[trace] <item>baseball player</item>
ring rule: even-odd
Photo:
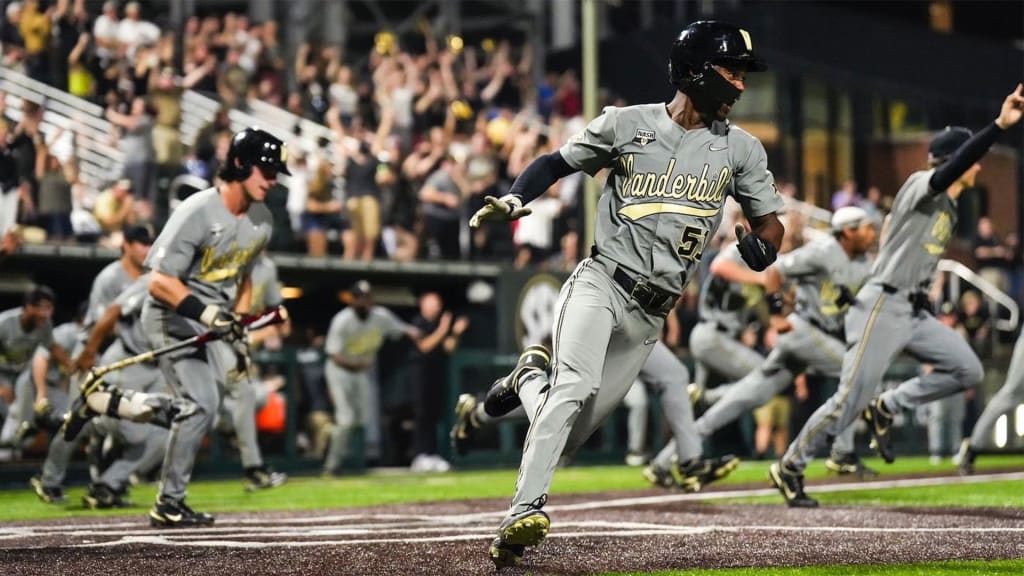
[[[400,320],[389,310],[381,306],[374,305],[369,282],[360,279],[349,291],[352,298],[351,305],[338,312],[331,321],[325,341],[325,375],[329,394],[333,403],[335,420],[323,470],[324,476],[332,476],[338,473],[349,448],[349,436],[353,428],[369,423],[369,429],[376,424],[371,419],[374,409],[377,390],[369,375],[377,354],[385,338],[397,338],[404,335],[415,341],[422,335],[418,329]]]
[[[717,388],[707,389],[708,372],[713,371],[730,382],[738,381],[764,362],[764,355],[740,342],[738,337],[746,323],[746,312],[763,298],[762,275],[750,269],[742,260],[736,242],[723,248],[710,264],[709,273],[702,286],[698,304],[698,321],[691,333],[689,343],[696,365],[695,388],[705,402],[715,402],[724,391]]]
[[[86,507],[97,509],[129,506],[130,502],[125,500],[130,476],[133,472],[151,470],[162,460],[167,444],[168,431],[171,421],[170,414],[157,418],[163,426],[139,423],[104,415],[92,421],[91,432],[103,436],[111,436],[124,448],[121,457],[114,461],[91,483],[83,501]],[[106,365],[143,353],[149,345],[142,328],[140,318],[150,280],[149,274],[145,274],[132,283],[106,309],[91,332],[85,346],[86,353],[92,353],[116,330],[116,338],[103,353],[100,364]],[[104,378],[109,386],[122,391],[127,403],[144,398],[152,398],[150,408],[155,412],[167,409],[171,403],[163,376],[155,361],[131,365],[121,370],[110,372]]]
[[[30,385],[23,386],[23,394],[15,397],[16,384],[22,373],[25,384],[32,384],[30,362],[37,348],[41,346],[49,350],[53,357],[68,374],[72,372],[72,363],[63,347],[54,341],[51,320],[56,296],[47,286],[38,286],[25,293],[23,306],[0,312],[0,397],[7,401],[14,400],[0,430],[0,444],[12,445],[23,420],[33,418],[33,409],[43,412],[48,401],[44,393],[37,401],[34,387]]]
[[[818,502],[804,493],[803,471],[808,462],[829,437],[837,436],[862,413],[872,433],[872,443],[886,462],[893,462],[890,431],[895,412],[945,397],[976,385],[983,377],[982,365],[963,337],[931,315],[927,291],[953,230],[957,215],[956,201],[965,187],[972,187],[980,167],[977,163],[1005,129],[1020,121],[1024,106],[1021,84],[1007,96],[995,121],[974,135],[966,128],[948,128],[932,139],[929,146],[929,169],[911,174],[896,196],[872,274],[846,315],[845,326],[847,345],[838,391],[813,414],[780,461],[771,465],[768,475],[791,507],[816,507]],[[908,380],[872,399],[872,394],[892,361],[902,350],[934,368],[930,373]]]
[[[857,207],[844,207],[836,211],[831,220],[832,236],[823,237],[781,256],[763,276],[773,323],[779,333],[775,346],[761,366],[739,381],[724,387],[725,394],[696,421],[697,432],[705,439],[743,414],[764,404],[786,389],[797,374],[807,369],[823,375],[839,377],[845,345],[842,332],[843,315],[870,271],[870,264],[865,255],[876,240],[875,226],[867,212]],[[826,468],[837,473],[867,475],[873,472],[861,463],[854,450],[854,427],[850,426],[836,437]],[[780,317],[783,303],[780,290],[786,280],[795,281],[797,288],[796,310],[785,318]]]
[[[68,410],[68,388],[70,375],[61,366],[45,346],[39,346],[32,357],[30,368],[19,375],[16,385],[16,407],[25,412],[31,411],[31,416],[22,421],[16,433],[17,443],[37,433],[41,428],[51,432],[60,425],[59,417]],[[74,348],[79,337],[87,305],[84,301],[78,309],[72,321],[60,325],[53,329],[53,342],[66,351]]]
[[[732,455],[703,460],[701,438],[696,434],[691,403],[685,387],[690,378],[688,369],[663,342],[657,341],[635,381],[659,394],[663,411],[673,437],[672,445],[662,450],[666,461],[661,467],[646,466],[643,472],[646,479],[656,486],[664,488],[679,487],[687,491],[696,492],[709,483],[723,478],[738,467],[740,461]],[[521,405],[503,413],[504,408],[494,402],[480,402],[471,394],[461,394],[456,405],[456,421],[450,434],[454,450],[463,455],[471,448],[477,430],[499,420],[524,419],[528,416]],[[537,347],[538,354],[543,352],[544,347]],[[494,384],[501,385],[504,378]]]
[[[730,193],[739,201],[754,230],[739,243],[742,257],[754,270],[761,271],[774,261],[784,230],[775,213],[782,208],[760,141],[725,120],[743,90],[746,73],[766,68],[754,54],[749,32],[721,22],[696,22],[683,31],[673,45],[668,75],[678,90],[672,102],[607,109],[558,151],[537,158],[522,172],[505,197],[490,197],[469,221],[472,228],[487,220],[516,220],[531,212],[523,205],[540,196],[559,179],[580,170],[591,175],[608,168],[607,182],[598,204],[596,244],[562,287],[552,333],[554,355],[542,346],[528,346],[512,373],[491,389],[486,402],[497,408],[492,414],[508,413],[521,403],[531,420],[512,504],[488,552],[497,567],[518,564],[526,547],[538,544],[548,532],[550,520],[542,509],[558,457],[582,444],[620,402],[647,359],[662,330],[666,316],[697,269],[706,242],[720,224],[725,196]]]
[[[124,231],[121,257],[103,268],[92,283],[84,325],[72,353],[76,369],[80,372],[87,372],[95,363],[95,356],[99,349],[83,354],[86,338],[98,319],[104,314],[106,307],[136,279],[144,272],[143,265],[152,241],[152,230],[147,226],[131,226]],[[33,488],[43,501],[50,502],[49,494],[63,494],[62,487],[67,468],[74,453],[77,444],[65,440],[61,433],[51,438],[47,456],[37,483],[33,483]],[[73,406],[79,395],[79,381],[73,376],[68,390],[69,402]]]
[[[956,458],[959,472],[963,475],[973,475],[975,463],[978,453],[989,445],[991,434],[999,417],[1016,409],[1018,405],[1024,403],[1024,332],[1015,344],[1005,383],[987,404],[975,424],[970,436],[962,441]]]
[[[263,462],[256,429],[256,417],[257,407],[266,403],[266,393],[261,384],[254,376],[254,368],[245,364],[239,365],[229,343],[215,342],[207,345],[220,350],[214,356],[227,359],[229,365],[217,373],[225,372],[225,380],[223,384],[220,429],[236,434],[245,481],[246,490],[268,489],[282,485],[287,481],[287,475],[273,470]],[[264,251],[254,261],[251,273],[252,293],[251,304],[246,313],[254,313],[282,304],[282,300],[276,267]],[[279,326],[264,327],[259,334],[247,334],[251,345],[266,339],[279,337]]]
[[[252,286],[250,275],[253,261],[268,242],[272,228],[272,215],[263,203],[269,188],[276,183],[278,173],[288,174],[286,149],[282,141],[258,128],[247,128],[233,135],[225,161],[218,176],[224,183],[192,195],[174,210],[145,261],[151,272],[149,293],[143,306],[141,321],[151,346],[158,349],[213,329],[221,332],[226,340],[236,342],[244,335],[237,314],[250,309]],[[158,364],[172,390],[196,405],[189,415],[179,415],[171,429],[157,499],[149,514],[151,524],[158,527],[210,525],[215,520],[211,515],[194,511],[183,501],[201,440],[211,428],[221,402],[218,382],[223,382],[226,361],[213,357],[222,347],[212,346],[161,357]]]

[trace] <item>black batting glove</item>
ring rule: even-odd
[[[838,288],[839,294],[835,300],[836,307],[842,308],[847,305],[853,304],[855,300],[855,294],[848,286],[840,284]]]
[[[760,238],[755,234],[738,234],[742,225],[737,225],[738,249],[743,260],[752,270],[760,272],[764,270],[774,263],[777,257],[777,252],[775,247],[770,243]]]

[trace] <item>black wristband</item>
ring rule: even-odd
[[[190,294],[180,302],[175,311],[180,315],[194,320],[199,321],[202,314],[206,306],[194,295]]]
[[[783,310],[784,300],[781,292],[775,292],[767,295],[768,311],[773,315],[781,314]]]

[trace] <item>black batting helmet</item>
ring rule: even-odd
[[[218,176],[225,181],[239,181],[244,180],[250,176],[254,167],[261,167],[268,177],[281,173],[290,175],[287,166],[287,148],[281,140],[267,132],[258,128],[253,127],[245,129],[233,135],[224,165],[220,169]]]
[[[713,21],[699,21],[691,24],[681,32],[673,44],[669,65],[669,78],[671,83],[692,99],[697,110],[706,114],[713,114],[724,104],[732,105],[742,92],[713,70],[712,65],[739,66],[749,71],[764,71],[768,66],[754,54],[750,35],[747,31],[725,22]]]

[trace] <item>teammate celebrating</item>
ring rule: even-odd
[[[272,216],[262,201],[280,173],[288,174],[286,148],[279,139],[259,129],[249,128],[233,135],[224,165],[218,175],[224,183],[190,196],[174,211],[152,248],[146,263],[152,275],[141,318],[151,346],[158,348],[176,343],[213,328],[222,332],[225,339],[237,341],[243,331],[236,312],[248,311],[252,294],[251,265],[271,236]],[[196,349],[160,358],[159,365],[173,391],[196,405],[187,417],[180,416],[172,427],[163,466],[159,495],[149,515],[153,526],[192,526],[213,524],[212,515],[195,512],[184,503],[186,489],[202,439],[211,428],[221,400],[217,384],[226,375],[214,373],[227,367],[209,356],[206,349]]]
[[[862,413],[872,433],[872,444],[887,462],[893,462],[890,429],[896,411],[940,399],[976,385],[983,377],[983,368],[978,358],[959,334],[933,317],[926,291],[952,232],[957,216],[956,201],[964,189],[972,186],[980,167],[977,163],[1004,130],[1020,121],[1024,104],[1021,85],[1004,99],[998,118],[974,136],[966,128],[948,128],[932,139],[929,148],[929,169],[913,173],[898,192],[871,278],[858,294],[845,319],[847,347],[838,391],[810,417],[781,460],[770,467],[769,476],[790,507],[817,507],[817,501],[804,494],[803,471],[807,463],[828,438],[838,435]],[[930,373],[909,380],[871,400],[871,396],[891,362],[902,351],[934,367]]]
[[[780,333],[774,348],[762,365],[738,382],[721,387],[724,393],[696,422],[697,432],[705,438],[746,412],[764,404],[787,388],[799,371],[810,369],[819,374],[837,377],[842,367],[844,344],[842,320],[845,312],[870,270],[870,264],[865,255],[876,239],[875,225],[867,213],[859,207],[844,207],[836,211],[831,219],[832,236],[823,237],[784,255],[763,275],[770,311],[776,318],[772,321]],[[864,475],[874,474],[855,455],[853,442],[854,428],[850,426],[835,438],[827,465],[833,472]],[[787,278],[793,280],[797,287],[796,310],[785,318],[781,318],[782,297],[779,291]]]
[[[552,333],[554,356],[541,346],[528,346],[512,373],[496,385],[487,401],[509,412],[521,403],[531,420],[512,504],[488,553],[498,568],[518,563],[526,547],[538,544],[549,531],[549,519],[543,508],[554,469],[563,449],[571,453],[586,440],[620,402],[647,359],[677,298],[696,272],[706,241],[720,225],[725,194],[736,197],[754,228],[740,243],[740,252],[753,270],[763,270],[774,261],[784,230],[775,213],[782,208],[760,141],[725,120],[743,90],[746,72],[766,69],[753,50],[748,32],[721,22],[696,22],[684,30],[673,44],[668,76],[678,90],[672,102],[607,109],[558,151],[538,158],[518,177],[507,196],[485,198],[487,204],[470,219],[474,228],[485,220],[514,220],[531,213],[524,205],[542,194],[559,179],[580,170],[592,175],[605,168],[610,170],[598,208],[594,257],[583,260],[562,288]]]

